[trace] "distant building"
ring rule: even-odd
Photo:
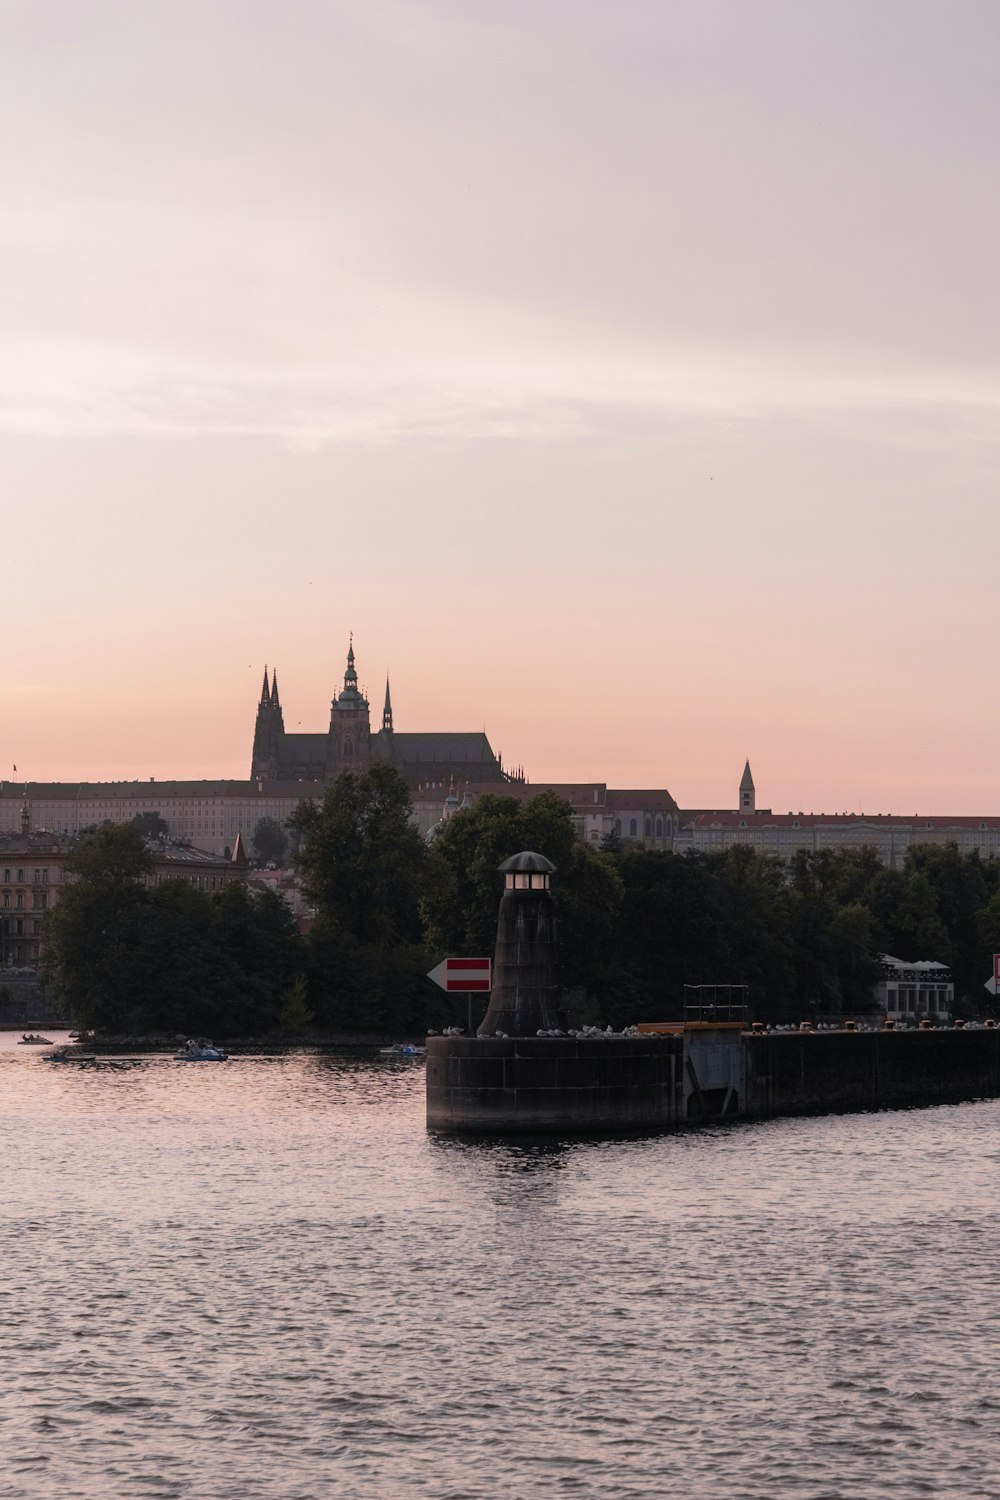
[[[36,968],[39,960],[43,914],[56,905],[61,891],[74,878],[64,866],[77,844],[76,838],[26,830],[16,834],[0,834],[0,968]],[[145,883],[157,885],[168,879],[183,879],[207,892],[219,890],[235,879],[245,880],[248,869],[239,844],[232,859],[222,858],[194,848],[153,840],[150,846],[154,868]]]
[[[372,732],[369,701],[359,686],[352,641],[349,647],[343,688],[332,700],[328,728],[319,733],[288,733],[285,729],[275,670],[269,683],[266,668],[254,731],[250,776],[252,781],[299,782],[327,782],[347,770],[364,772],[376,760],[394,765],[411,786],[428,782],[445,787],[453,780],[498,784],[523,780],[523,774],[506,772],[484,732],[403,732],[395,730],[388,678],[380,728]]]
[[[954,1004],[954,986],[951,973],[946,965],[929,960],[908,962],[886,955],[880,955],[886,970],[886,976],[875,989],[878,1007],[890,1020],[914,1021],[927,1018],[943,1022],[950,1021]]]
[[[848,813],[839,814],[790,812],[781,815],[769,809],[756,809],[753,779],[747,762],[738,790],[738,810],[681,810],[678,830],[673,846],[678,853],[690,850],[707,853],[738,846],[750,847],[757,853],[789,860],[799,851],[813,852],[824,849],[872,848],[883,863],[891,867],[902,863],[908,848],[923,844],[956,844],[961,852],[1000,856],[1000,818]]]

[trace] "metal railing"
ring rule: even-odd
[[[750,1019],[749,986],[742,984],[684,985],[684,1022],[712,1022],[747,1023]]]

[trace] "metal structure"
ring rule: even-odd
[[[684,985],[684,1023],[747,1023],[751,1020],[749,986],[745,984]]]

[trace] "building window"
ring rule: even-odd
[[[655,835],[657,839],[661,839],[664,834],[664,828],[662,816],[657,816],[655,826]]]
[[[22,867],[17,870],[17,883],[21,885],[24,881],[24,871]]]
[[[630,822],[630,836],[634,838],[637,837],[638,828],[637,821],[634,817]]]
[[[43,891],[33,893],[33,910],[47,910],[47,894]]]
[[[649,839],[652,835],[652,822],[651,818],[647,816],[644,823],[644,836]]]
[[[24,893],[19,890],[16,894],[16,908],[20,910],[24,908]]]

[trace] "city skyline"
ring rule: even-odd
[[[731,807],[749,755],[761,805],[785,811],[1000,813],[1000,727],[994,703],[993,557],[999,554],[1000,367],[995,269],[1000,213],[993,187],[1000,13],[984,0],[806,7],[781,0],[655,6],[555,0],[470,10],[453,0],[159,2],[44,0],[0,13],[0,119],[12,148],[1,167],[0,456],[6,647],[0,755],[34,779],[246,776],[246,732],[265,661],[278,667],[289,730],[321,730],[352,628],[374,704],[390,671],[397,717],[411,729],[480,730],[532,779],[667,787],[684,807]]]

